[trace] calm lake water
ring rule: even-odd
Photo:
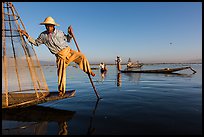
[[[60,134],[77,135],[97,134],[112,135],[130,135],[128,134],[138,135],[202,135],[202,64],[188,64],[184,66],[190,65],[198,73],[192,74],[191,69],[187,70],[177,71],[181,75],[171,74],[166,74],[130,73],[126,74],[124,73],[118,74],[115,66],[108,65],[108,71],[103,77],[99,70],[92,70],[97,74],[92,79],[99,95],[103,98],[98,101],[92,86],[87,75],[78,68],[69,66],[67,69],[67,90],[71,89],[75,89],[76,93],[74,97],[62,100],[41,104],[37,106],[41,107],[45,107],[49,110],[44,109],[37,113],[26,111],[27,115],[33,116],[31,118],[19,114],[17,119],[6,120],[2,119],[2,134],[33,134],[56,135]],[[50,90],[50,92],[57,91],[57,72],[55,66],[43,66],[44,73]],[[159,65],[144,65],[142,69],[157,69],[169,67],[170,68],[181,67],[181,64],[163,64]],[[91,66],[96,68],[99,66]],[[123,70],[126,66],[122,66]]]

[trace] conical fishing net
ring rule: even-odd
[[[49,90],[40,63],[34,50],[32,44],[28,43],[22,35],[19,30],[25,30],[24,24],[21,19],[16,10],[11,2],[3,2],[2,5],[2,108],[16,107],[17,106],[27,104],[33,102],[42,98],[49,94]]]

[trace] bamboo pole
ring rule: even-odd
[[[10,33],[11,37],[10,35],[11,38],[11,41],[13,52],[15,64],[15,69],[17,77],[19,90],[21,91],[20,76],[19,78],[18,65],[16,55],[16,53],[13,40],[12,28],[11,23],[10,15],[8,17],[9,21]],[[9,12],[9,5],[7,8],[8,13],[11,14]],[[14,14],[13,16],[15,17]],[[11,8],[12,10],[12,7]]]
[[[6,46],[5,33],[4,18],[4,4],[2,4],[2,39],[3,53],[3,61],[4,73],[4,77],[5,91],[5,96],[6,94],[5,98],[6,106],[8,106],[8,86],[7,71],[7,67],[6,52]]]
[[[99,96],[94,85],[91,77],[89,73],[88,72],[88,76],[89,78],[95,93],[98,99],[101,99],[101,97],[99,97]],[[78,50],[79,53],[80,51],[80,50],[77,42],[73,33],[72,31],[72,34],[71,34],[74,40],[76,46]],[[71,26],[70,25],[70,27],[71,27]]]

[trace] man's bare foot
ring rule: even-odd
[[[60,91],[58,96],[61,97],[65,95],[65,93],[61,92]]]
[[[90,73],[94,78],[95,74],[95,73],[92,72]]]

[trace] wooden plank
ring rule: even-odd
[[[15,93],[12,94],[12,98],[16,99],[11,101],[14,101],[12,102],[11,102],[9,106],[6,106],[5,101],[3,99],[5,98],[5,94],[2,94],[2,109],[9,109],[25,107],[31,106],[47,102],[52,101],[68,98],[72,97],[74,96],[76,91],[74,90],[69,90],[71,91],[66,91],[65,95],[64,96],[60,96],[59,98],[58,93],[59,92],[49,92],[49,94],[45,96],[43,96],[39,98],[33,98],[35,97],[34,93],[26,93],[24,94],[26,95],[22,95],[25,93]],[[31,98],[27,101],[22,102],[22,101],[25,97],[27,100],[29,96]],[[20,100],[19,103],[16,101]]]

